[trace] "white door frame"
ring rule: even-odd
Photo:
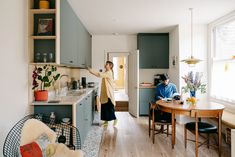
[[[108,60],[112,57],[125,57],[126,59],[126,65],[127,67],[125,73],[126,73],[125,78],[126,76],[125,81],[124,85],[125,83],[124,87],[125,85],[125,91],[128,96],[128,82],[129,84],[128,79],[129,81],[128,74],[129,69],[128,62],[128,57],[130,53],[128,52],[107,52],[106,55],[107,55],[106,59]]]

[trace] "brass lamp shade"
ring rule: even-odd
[[[192,56],[187,59],[181,61],[181,62],[185,62],[187,64],[191,65],[196,64],[202,61],[202,60],[195,58]]]

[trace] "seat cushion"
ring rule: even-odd
[[[198,122],[198,132],[201,133],[216,133],[217,131],[217,127],[211,124],[203,122]],[[193,131],[195,130],[195,122],[190,122],[185,124],[186,129]]]

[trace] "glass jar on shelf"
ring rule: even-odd
[[[43,62],[46,63],[47,63],[47,53],[43,53]]]

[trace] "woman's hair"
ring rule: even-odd
[[[109,61],[106,61],[106,65],[107,63],[110,67],[112,71],[113,77],[114,79],[114,75],[113,66],[114,66],[113,62]]]

